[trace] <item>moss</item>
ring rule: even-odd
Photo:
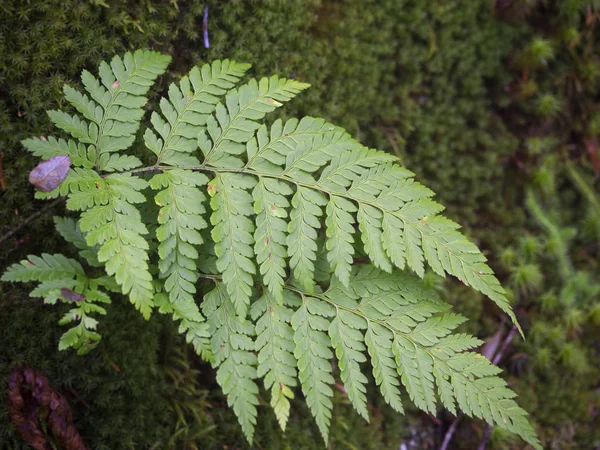
[[[498,255],[509,248],[502,261],[491,261],[508,282],[520,264],[536,264],[534,285],[544,285],[536,303],[513,286],[523,323],[534,334],[548,337],[516,345],[523,355],[508,366],[526,408],[532,412],[548,445],[591,448],[599,438],[588,408],[597,407],[596,378],[573,376],[582,359],[581,347],[563,347],[579,337],[591,347],[595,336],[590,324],[598,315],[591,303],[595,294],[588,292],[575,297],[577,313],[562,315],[562,294],[570,294],[557,280],[555,261],[538,248],[518,249],[518,237],[529,236],[530,245],[547,239],[523,205],[526,186],[541,187],[563,228],[597,229],[585,220],[586,198],[568,181],[561,161],[573,158],[589,176],[596,166],[591,156],[599,125],[600,58],[595,21],[585,19],[598,12],[592,0],[506,2],[483,0],[417,2],[406,0],[347,0],[335,3],[320,0],[210,1],[47,0],[31,1],[7,0],[0,9],[0,140],[7,191],[0,191],[0,236],[45,205],[34,198],[26,176],[36,162],[19,144],[22,138],[53,133],[44,111],[59,106],[63,83],[76,83],[82,67],[93,71],[99,61],[131,48],[148,47],[171,54],[175,59],[160,89],[194,64],[225,57],[253,63],[252,76],[275,73],[309,82],[314,86],[282,111],[284,116],[319,115],[346,127],[365,143],[395,153],[449,205],[449,214]],[[46,372],[52,383],[68,394],[82,432],[98,448],[148,448],[157,442],[165,443],[173,432],[167,362],[162,360],[160,348],[176,338],[174,330],[157,319],[145,323],[128,304],[116,302],[102,323],[105,341],[95,354],[83,358],[56,350],[58,309],[35,305],[23,290],[0,284],[0,377],[4,377],[11,364],[26,362]],[[338,394],[331,448],[397,448],[408,422],[382,408],[370,427],[359,421]],[[52,233],[51,214],[46,214],[0,245],[0,269],[30,253],[63,251],[62,242]],[[260,421],[256,444],[264,448],[322,448],[310,416],[300,406],[283,441],[270,414]],[[212,408],[203,448],[245,447],[241,434],[210,375],[206,375],[205,386]],[[568,243],[576,272],[598,273],[598,236],[591,232],[579,234]],[[469,316],[491,307],[480,295],[465,295],[460,284],[445,283],[445,297]],[[482,321],[467,323],[468,330],[485,337],[498,327],[491,309],[481,313]],[[482,433],[469,427],[459,431],[457,448],[472,448]],[[7,420],[0,399],[0,439],[19,449]],[[208,5],[210,49],[204,48],[201,21]],[[493,448],[512,448],[516,445],[500,436],[492,440]],[[598,356],[592,352],[583,355],[593,366]]]

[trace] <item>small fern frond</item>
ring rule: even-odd
[[[98,260],[105,264],[107,274],[114,276],[123,293],[129,296],[132,302],[142,313],[145,318],[149,318],[153,305],[154,290],[148,264],[148,243],[142,236],[148,233],[146,226],[142,223],[141,216],[134,203],[141,203],[147,199],[139,192],[148,186],[146,181],[128,174],[114,174],[104,178],[105,183],[101,186],[103,196],[96,206],[82,205],[83,212],[80,221],[80,228],[86,235],[86,241],[90,246],[99,245]]]
[[[331,349],[331,341],[327,333],[330,326],[329,318],[335,316],[335,308],[319,299],[302,294],[302,303],[293,315],[291,323],[294,330],[294,355],[297,361],[300,382],[308,406],[314,417],[325,442],[327,442],[331,417],[333,391],[331,387],[335,382],[330,361],[333,356]]]
[[[290,205],[287,199],[294,191],[288,184],[272,179],[259,178],[257,183],[252,193],[254,200],[254,211],[256,215],[256,227],[254,235],[255,246],[254,250],[264,284],[277,299],[281,299],[287,265],[286,261],[287,255],[286,245],[288,230],[286,220],[288,216],[287,209]]]
[[[205,157],[204,164],[216,167],[231,167],[232,162],[239,160],[229,158],[229,155],[239,155],[245,152],[246,148],[244,144],[250,140],[260,125],[257,121],[263,118],[268,113],[281,106],[283,102],[289,101],[298,93],[307,88],[308,84],[273,76],[269,79],[264,78],[259,81],[253,80],[237,89],[232,90],[226,95],[225,106],[219,103],[216,108],[216,118],[209,117],[207,121],[207,129],[212,139],[212,146],[200,145]]]
[[[159,226],[156,230],[156,235],[159,242],[158,252],[159,256],[159,269],[161,278],[165,278],[165,288],[172,303],[194,303],[195,286],[198,279],[198,274],[196,263],[199,257],[196,246],[202,244],[204,240],[199,232],[208,226],[204,218],[206,197],[198,188],[208,184],[208,178],[202,173],[186,173],[177,169],[167,172],[155,175],[150,182],[150,186],[155,190],[160,190],[154,200],[160,208],[158,215],[158,222]]]
[[[315,283],[314,279],[315,263],[317,256],[317,242],[318,235],[317,231],[321,228],[320,218],[323,214],[322,207],[327,204],[327,198],[320,192],[298,186],[291,202],[292,207],[288,229],[287,242],[290,268],[294,277],[308,291],[313,291]]]
[[[335,318],[332,322],[328,330],[332,345],[339,363],[341,378],[349,398],[356,411],[367,421],[369,421],[369,416],[367,406],[366,389],[367,379],[360,369],[360,363],[366,362],[366,357],[363,355],[366,348],[364,344],[364,337],[361,330],[366,328],[367,322],[359,316],[346,311],[338,311]]]
[[[167,314],[172,314],[174,320],[181,320],[179,327],[179,333],[185,335],[186,342],[192,344],[195,351],[203,360],[213,362],[214,360],[210,342],[209,325],[201,313],[195,302],[171,302],[168,295],[163,293],[157,293],[154,298],[154,303],[158,308],[160,313]]]
[[[256,269],[253,260],[254,224],[248,216],[253,215],[252,198],[248,190],[254,187],[255,181],[252,177],[242,174],[225,173],[217,175],[209,184],[209,193],[212,197],[210,204],[213,211],[210,220],[213,226],[212,237],[215,243],[215,253],[217,257],[217,268],[223,275],[223,282],[238,313],[242,317],[246,316],[252,291],[253,279]]]
[[[74,278],[85,275],[82,265],[77,261],[60,254],[53,255],[49,254],[42,254],[41,256],[29,255],[27,260],[22,261],[18,264],[11,265],[1,277],[1,281],[15,281],[19,282],[38,281],[48,281],[67,278]]]
[[[205,125],[207,118],[214,110],[219,101],[218,97],[224,94],[235,85],[251,65],[225,60],[203,65],[201,68],[194,67],[189,74],[180,80],[179,85],[171,84],[169,88],[169,99],[163,98],[160,103],[161,111],[164,118],[155,111],[151,117],[151,121],[160,138],[151,130],[147,129],[144,136],[146,145],[158,158],[156,164],[181,165],[191,165],[199,163],[191,154],[197,149],[198,127]]]
[[[256,370],[257,358],[254,353],[255,345],[252,337],[255,333],[254,326],[244,317],[239,316],[236,308],[230,299],[225,285],[217,280],[215,289],[205,295],[202,307],[203,313],[208,319],[210,330],[212,349],[215,358],[213,366],[218,367],[217,374],[217,380],[227,398],[228,405],[233,409],[249,442],[252,442],[257,415],[258,395],[258,387],[254,381],[257,376]]]
[[[96,267],[103,266],[97,259],[97,249],[88,245],[85,239],[85,236],[81,230],[77,221],[71,218],[54,216],[55,227],[58,233],[68,242],[74,245],[79,251],[79,255],[84,258],[87,263],[91,266]]]
[[[327,318],[334,317],[329,328],[332,339],[330,344],[326,341],[308,343],[304,353],[326,354],[331,343],[336,348],[345,387],[349,394],[354,391],[355,398],[352,402],[359,413],[363,413],[363,403],[359,400],[362,384],[360,378],[352,378],[352,373],[360,373],[349,368],[363,361],[364,342],[373,349],[373,337],[382,339],[383,358],[376,355],[372,361],[376,380],[387,401],[397,409],[401,409],[394,368],[415,405],[424,410],[436,414],[436,383],[442,403],[452,411],[456,410],[455,403],[468,415],[480,418],[520,435],[537,449],[541,448],[532,427],[525,418],[526,413],[513,400],[515,395],[497,375],[501,371],[480,354],[463,351],[481,344],[480,340],[465,334],[451,334],[454,329],[465,320],[461,315],[444,313],[449,306],[436,299],[435,295],[404,274],[388,274],[367,266],[354,273],[348,289],[341,283],[335,283],[327,292],[308,299],[318,304],[312,308]],[[330,321],[320,318],[323,322],[309,323],[303,334],[317,333]],[[299,376],[301,381],[309,374],[299,358]],[[341,350],[341,336],[347,336],[345,349],[351,349],[352,353],[346,354]],[[295,314],[301,317],[307,314],[301,307]],[[321,366],[330,367],[324,361]],[[367,330],[363,338],[362,329]],[[321,430],[326,435],[326,428]]]
[[[402,413],[404,412],[401,399],[395,361],[392,349],[392,340],[393,336],[388,329],[376,323],[368,322],[365,337],[365,342],[367,346],[373,368],[373,374],[375,381],[381,392],[386,402],[396,411]]]
[[[286,291],[279,301],[267,290],[260,299],[253,303],[251,311],[252,318],[256,323],[256,334],[255,349],[258,353],[257,376],[264,378],[264,388],[271,391],[271,404],[281,428],[284,432],[290,415],[290,399],[295,398],[291,388],[297,385],[296,361],[293,355],[294,347],[293,330],[290,324],[293,312],[293,308],[299,305],[297,298],[290,291]]]
[[[348,285],[353,261],[354,247],[353,245],[354,241],[353,237],[355,220],[352,214],[357,211],[355,204],[348,200],[342,197],[331,195],[326,208],[326,232],[327,240],[326,247],[328,251],[327,259],[336,276],[344,285]]]
[[[109,64],[102,62],[99,67],[100,81],[89,72],[84,70],[82,74],[82,81],[92,100],[83,94],[79,96],[75,94],[73,89],[65,87],[65,96],[75,108],[96,124],[98,129],[94,143],[98,154],[114,152],[128,148],[133,142],[135,135],[144,112],[143,107],[147,101],[144,96],[153,84],[156,78],[164,72],[171,59],[169,56],[150,51],[138,50],[132,54],[128,52],[123,57],[115,56]]]
[[[80,322],[62,335],[59,341],[59,350],[64,350],[71,347],[77,350],[78,355],[83,355],[88,353],[96,347],[101,339],[101,335],[95,331],[99,322],[90,315],[93,313],[104,315],[106,314],[106,309],[96,303],[110,303],[110,299],[104,292],[91,288],[81,289],[81,293],[70,291],[65,292],[65,288],[60,289],[64,300],[74,302],[77,306],[73,308],[59,320],[59,325],[67,325],[73,322]],[[93,280],[89,280],[91,285],[93,285]]]
[[[268,133],[266,125],[260,126],[256,133],[256,137],[249,140],[246,147],[247,159],[246,168],[250,168],[254,170],[272,173],[280,173],[286,160],[286,155],[297,147],[299,143],[325,132],[334,130],[338,127],[325,122],[324,120],[310,117],[305,117],[300,120],[294,118],[290,119],[283,124],[281,119],[275,120]]]
[[[54,304],[60,301],[74,305],[59,321],[59,325],[68,325],[76,321],[78,323],[62,335],[59,342],[59,350],[74,348],[81,355],[88,353],[97,345],[101,338],[100,334],[96,330],[98,322],[92,315],[96,314],[105,315],[107,310],[97,303],[110,303],[110,297],[100,289],[112,290],[115,282],[108,277],[90,279],[79,262],[61,255],[44,254],[40,257],[31,255],[21,263],[10,266],[0,279],[2,281],[38,281],[39,283],[30,293],[31,297],[43,297],[45,304]],[[55,218],[57,229],[81,247],[85,248],[80,231],[76,229],[71,219]]]

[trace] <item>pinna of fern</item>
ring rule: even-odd
[[[134,156],[124,153],[133,143],[144,112],[145,94],[171,58],[151,51],[137,51],[99,65],[99,79],[85,70],[82,75],[85,93],[65,85],[65,96],[76,112],[50,111],[51,120],[67,134],[63,137],[26,139],[23,146],[44,160],[61,155],[69,155],[72,167],[63,182],[52,191],[35,194],[43,198],[67,196],[67,209],[80,212],[79,220],[57,219],[67,240],[75,244],[90,267],[103,266],[107,274],[91,279],[78,261],[59,255],[42,255],[9,267],[2,281],[42,281],[32,295],[95,306],[98,285],[124,293],[146,318],[154,308],[172,315],[195,350],[217,368],[217,379],[251,443],[259,404],[257,379],[262,377],[281,428],[285,430],[295,386],[299,386],[326,442],[330,425],[334,377],[330,359],[337,358],[342,381],[355,410],[368,421],[366,379],[361,364],[369,359],[375,380],[388,404],[402,413],[401,385],[418,408],[435,414],[438,400],[453,413],[459,409],[518,434],[536,448],[541,448],[533,429],[496,367],[479,354],[466,351],[482,344],[479,339],[452,331],[465,320],[408,272],[423,277],[426,263],[441,276],[449,273],[490,298],[517,323],[504,291],[480,251],[460,233],[458,225],[439,214],[444,208],[431,199],[433,192],[414,180],[414,174],[397,164],[391,155],[362,146],[344,130],[315,117],[276,121],[268,128],[260,120],[309,86],[303,83],[274,76],[236,86],[250,66],[226,60],[194,68],[177,83],[171,84],[143,135],[145,146],[154,154],[155,164],[146,167]],[[64,344],[86,349],[91,339],[82,327]],[[358,253],[366,255],[371,264],[355,264]]]

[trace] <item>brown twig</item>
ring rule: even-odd
[[[480,444],[478,448],[478,450],[485,450],[488,442],[491,436],[491,431],[492,427],[488,424],[484,432],[484,435]]]
[[[463,414],[462,412],[459,412],[454,420],[448,429],[444,437],[444,439],[441,446],[439,450],[447,450],[447,448],[454,433],[458,425],[458,423]]]
[[[397,133],[392,134],[392,133],[388,128],[384,127],[382,128],[386,138],[392,147],[395,154],[398,158],[401,165],[404,165],[402,154],[402,153],[398,145],[397,137]]]
[[[66,199],[63,197],[59,197],[49,204],[37,212],[33,214],[24,220],[15,227],[1,237],[0,238],[0,244],[1,244],[15,234],[24,227],[44,214],[50,210],[55,206]]]

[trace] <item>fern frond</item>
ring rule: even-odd
[[[94,248],[89,246],[85,240],[85,236],[81,231],[78,222],[71,218],[54,216],[55,227],[58,233],[68,242],[74,245],[79,250],[79,254],[85,259],[88,264],[94,267],[97,267],[102,265],[97,258],[97,250]]]
[[[327,205],[327,199],[322,193],[299,186],[291,201],[292,209],[290,213],[287,242],[290,268],[295,278],[305,289],[312,291],[314,287],[314,276],[317,247],[316,241],[318,236],[317,231],[321,226],[319,218],[323,213],[321,206]]]
[[[65,86],[65,96],[78,113],[50,111],[51,119],[72,137],[68,140],[42,137],[22,141],[29,151],[45,159],[67,154],[73,166],[64,182],[53,191],[35,194],[42,199],[67,195],[67,209],[83,212],[78,222],[59,218],[57,228],[92,265],[104,264],[108,276],[88,280],[80,264],[59,255],[45,255],[10,267],[1,280],[42,282],[33,292],[53,303],[60,299],[81,303],[63,321],[81,321],[61,341],[60,348],[70,345],[84,351],[97,343],[96,322],[88,313],[104,311],[96,303],[109,299],[99,288],[125,293],[146,318],[154,306],[180,320],[180,330],[201,356],[217,366],[217,379],[251,443],[257,418],[258,387],[254,379],[262,377],[280,426],[286,428],[296,376],[322,436],[327,440],[331,420],[334,377],[331,362],[335,352],[342,382],[352,405],[368,421],[366,378],[362,371],[368,351],[375,380],[385,399],[396,411],[403,411],[399,390],[405,389],[417,407],[435,414],[438,399],[451,411],[461,410],[517,433],[537,449],[541,448],[534,432],[493,365],[469,351],[482,341],[453,331],[464,321],[416,278],[395,268],[424,276],[426,263],[441,277],[449,273],[490,298],[517,323],[506,296],[483,255],[459,230],[459,226],[441,215],[443,207],[431,199],[434,193],[414,179],[414,174],[398,165],[394,157],[363,146],[342,129],[315,117],[275,121],[269,129],[261,120],[309,85],[272,76],[234,88],[249,66],[223,60],[195,69],[168,90],[144,135],[145,145],[158,159],[153,166],[141,168],[139,158],[119,152],[131,146],[144,111],[144,95],[170,59],[153,52],[137,52],[100,65],[100,80],[84,70],[82,78],[86,94]],[[199,278],[211,278],[217,285],[199,303]],[[363,250],[373,265],[358,266],[354,256]],[[144,193],[149,185],[154,191],[155,208]],[[210,215],[203,190],[205,184],[210,198]],[[150,183],[137,175],[152,171]],[[157,251],[157,267],[147,261]]]
[[[58,301],[74,304],[73,308],[61,318],[58,325],[66,325],[75,322],[79,322],[62,335],[59,342],[59,351],[72,347],[81,355],[89,352],[97,345],[101,338],[100,334],[95,331],[98,324],[97,320],[93,318],[92,314],[106,314],[106,310],[97,303],[110,303],[110,299],[107,294],[98,288],[106,284],[106,280],[100,279],[89,279],[81,265],[75,260],[59,255],[43,254],[39,257],[30,255],[27,260],[9,267],[0,280],[25,282],[36,281],[40,282],[30,293],[30,297],[43,297],[45,304],[54,304]],[[68,236],[76,235],[76,241],[81,245],[81,237],[70,223],[57,221],[57,228],[69,228]]]
[[[401,399],[396,367],[392,350],[392,340],[393,334],[386,328],[376,323],[368,322],[365,340],[371,359],[371,363],[373,367],[373,374],[376,383],[379,387],[386,402],[396,411],[402,413],[404,412]]]
[[[294,355],[297,360],[298,373],[302,389],[311,412],[315,418],[323,438],[327,443],[331,416],[333,391],[331,387],[334,382],[330,360],[333,356],[331,349],[331,341],[326,333],[330,326],[329,318],[335,316],[335,308],[319,299],[302,294],[302,303],[293,315],[291,323],[294,330],[294,340],[295,346]]]
[[[80,142],[90,144],[95,144],[98,134],[98,126],[94,123],[89,123],[81,118],[77,115],[71,115],[59,110],[48,111],[48,115],[55,126],[65,131]]]
[[[246,168],[273,173],[280,173],[286,160],[286,155],[292,151],[302,142],[310,138],[339,128],[326,122],[322,119],[308,117],[304,117],[300,120],[293,118],[283,123],[281,119],[275,120],[268,133],[265,125],[260,126],[256,133],[256,137],[248,141],[246,148],[247,158]]]
[[[211,117],[207,118],[207,128],[212,140],[212,146],[200,145],[205,157],[204,164],[219,167],[231,167],[231,163],[234,159],[229,158],[230,155],[239,155],[245,152],[246,148],[243,144],[249,141],[260,126],[257,121],[263,118],[268,113],[281,106],[283,102],[289,101],[298,93],[307,88],[308,84],[273,76],[269,79],[264,78],[259,81],[253,80],[237,89],[232,90],[227,94],[224,105],[218,104],[216,108],[216,119]]]
[[[338,310],[336,316],[332,321],[328,331],[338,360],[342,379],[349,399],[356,410],[366,421],[370,421],[367,408],[366,389],[367,379],[360,369],[360,363],[366,362],[366,357],[363,355],[366,348],[364,344],[364,336],[360,330],[367,328],[367,322],[361,317],[350,312]]]
[[[199,308],[193,301],[189,302],[178,302],[174,303],[170,301],[168,295],[161,293],[157,293],[154,298],[154,303],[158,308],[160,313],[167,314],[172,314],[174,320],[181,320],[178,332],[185,335],[186,342],[192,344],[195,351],[203,360],[212,362],[214,360],[210,342],[209,325],[200,312]]]
[[[293,191],[289,185],[278,180],[259,178],[257,183],[252,193],[254,200],[254,211],[256,215],[256,228],[254,234],[255,245],[254,250],[264,284],[276,298],[280,300],[283,290],[284,281],[286,277],[287,255],[286,245],[287,235],[287,224],[285,220],[288,216],[286,208],[290,206],[286,196],[292,195]]]
[[[158,113],[154,112],[151,117],[151,121],[160,138],[151,130],[147,129],[144,136],[146,145],[158,158],[156,164],[181,165],[185,164],[190,165],[197,164],[198,160],[189,155],[197,149],[198,127],[205,125],[207,118],[214,110],[219,101],[218,97],[224,94],[235,85],[251,65],[225,60],[203,65],[201,68],[194,67],[189,74],[180,80],[179,85],[171,84],[169,88],[169,99],[163,98],[160,103],[163,119]]]
[[[354,232],[354,217],[351,213],[356,212],[356,206],[351,202],[341,197],[332,195],[327,205],[326,233],[327,237],[326,247],[328,251],[327,259],[335,274],[344,285],[348,285],[353,261],[354,248],[353,244],[354,240],[352,236]]]
[[[250,300],[253,282],[253,276],[256,271],[253,260],[254,224],[248,216],[253,215],[252,197],[247,190],[253,188],[255,184],[255,180],[247,175],[226,173],[217,175],[209,184],[209,193],[212,197],[210,203],[213,212],[210,219],[213,226],[212,237],[215,243],[215,253],[217,257],[217,268],[223,275],[223,282],[239,315],[245,317]]]
[[[126,149],[132,144],[144,111],[143,107],[146,101],[145,95],[158,76],[163,73],[171,58],[155,52],[138,50],[132,54],[128,52],[123,57],[115,56],[109,65],[103,61],[99,67],[100,81],[88,71],[82,71],[82,81],[86,90],[90,97],[69,86],[64,87],[65,98],[86,119],[60,111],[50,111],[49,116],[56,126],[70,134],[82,144],[90,144],[86,160],[93,165],[98,165],[98,159],[102,154]],[[124,170],[124,166],[114,160],[109,164],[110,158],[105,157],[98,168],[102,170]],[[41,151],[32,149],[32,143],[27,141],[23,144],[35,153]],[[126,164],[130,166],[136,161],[129,156]]]
[[[96,303],[110,303],[110,299],[104,292],[94,289],[83,289],[79,300],[72,300],[77,306],[64,315],[59,321],[59,325],[65,325],[75,322],[79,322],[77,325],[71,328],[60,337],[59,344],[59,350],[63,350],[71,347],[77,350],[78,355],[83,355],[88,353],[96,347],[101,339],[101,335],[95,331],[99,322],[90,315],[93,313],[104,315],[106,314],[106,309]]]
[[[164,188],[155,196],[155,202],[160,208],[158,215],[159,226],[156,231],[156,235],[159,242],[158,252],[160,259],[159,264],[160,276],[165,279],[165,288],[172,303],[194,303],[195,285],[198,279],[198,274],[196,263],[199,257],[196,246],[204,243],[200,231],[208,226],[202,215],[206,212],[204,205],[206,198],[199,188],[207,184],[208,179],[204,174],[196,173],[189,173],[179,170],[173,170],[161,174],[155,175],[150,182],[150,186],[156,190]]]
[[[51,136],[50,137],[32,138],[26,139],[22,141],[23,146],[34,155],[46,160],[58,155],[68,155],[71,161],[74,166],[82,167],[88,169],[92,169],[94,165],[93,161],[96,159],[96,150],[94,146],[86,147],[84,144],[71,140],[58,139]]]
[[[257,358],[253,352],[255,348],[254,342],[251,337],[255,333],[253,325],[244,317],[240,317],[234,305],[230,299],[225,285],[217,280],[216,286],[212,291],[205,295],[202,310],[208,321],[210,328],[212,350],[215,359],[213,365],[218,368],[217,373],[217,380],[227,398],[228,405],[232,407],[241,425],[248,442],[252,443],[257,414],[258,396],[258,387],[255,382]]]
[[[396,370],[415,405],[424,410],[434,414],[436,410],[435,384],[443,404],[452,411],[456,410],[455,403],[467,414],[496,424],[519,435],[537,449],[542,449],[533,429],[525,417],[526,413],[513,400],[515,395],[497,375],[501,371],[481,355],[462,351],[481,344],[480,340],[464,334],[450,334],[465,318],[455,314],[441,314],[449,307],[435,298],[434,294],[416,283],[406,275],[385,273],[371,267],[365,267],[352,276],[348,289],[339,281],[323,294],[315,295],[320,302],[320,313],[333,318],[331,328],[333,345],[339,348],[341,336],[350,335],[348,348],[361,353],[365,341],[372,355],[372,363],[376,380],[386,400],[397,409],[401,408],[397,385]],[[344,384],[349,393],[356,388],[348,373],[345,381],[343,372],[348,370],[348,355],[337,351]],[[323,325],[316,323],[308,326],[303,335],[320,330]],[[356,364],[364,359],[356,353],[352,359]],[[362,415],[362,402],[352,401]],[[328,342],[322,342],[318,349],[328,349]],[[299,358],[300,379],[303,380],[303,369]],[[382,345],[375,348],[373,339],[378,339]],[[429,302],[420,301],[421,296],[429,297]],[[307,314],[300,308],[295,314]],[[363,340],[362,329],[367,330]]]
[[[105,183],[101,187],[106,201],[96,206],[82,205],[83,212],[80,221],[80,228],[86,235],[86,241],[90,246],[99,245],[98,260],[105,264],[106,272],[115,278],[123,293],[129,296],[133,304],[141,311],[145,318],[149,318],[153,304],[154,291],[148,265],[148,243],[142,236],[148,233],[147,228],[142,222],[140,213],[133,204],[146,201],[145,196],[139,192],[149,185],[144,180],[127,174],[114,174],[104,178]]]
[[[60,254],[53,255],[44,253],[41,256],[29,255],[27,260],[24,260],[17,264],[11,265],[4,273],[0,279],[2,281],[14,281],[18,282],[39,281],[47,281],[68,278],[73,278],[86,275],[80,263],[75,260],[68,258]]]
[[[269,291],[265,291],[260,299],[252,304],[251,315],[256,324],[256,335],[255,348],[258,353],[258,359],[257,376],[264,378],[265,389],[270,390],[271,394],[271,404],[281,428],[284,432],[290,413],[290,399],[294,398],[293,392],[290,388],[297,385],[296,361],[293,355],[294,348],[293,331],[290,323],[293,312],[292,307],[298,306],[297,297],[287,290],[279,301]]]
[[[87,71],[83,71],[82,80],[87,92],[96,103],[93,114],[91,102],[86,96],[75,96],[73,90],[65,88],[65,95],[71,102],[73,106],[97,124],[98,132],[95,144],[98,154],[114,152],[128,148],[132,144],[142,116],[146,100],[144,96],[153,84],[155,79],[164,72],[171,59],[169,56],[150,51],[139,50],[133,53],[127,52],[123,57],[115,56],[109,64],[102,62],[99,68],[100,81]]]

